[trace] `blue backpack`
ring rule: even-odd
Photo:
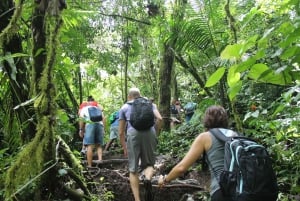
[[[90,119],[92,122],[97,122],[102,121],[103,117],[102,119],[102,112],[100,108],[96,106],[88,106],[88,110]]]
[[[184,107],[186,115],[187,114],[189,114],[193,113],[196,107],[196,103],[190,102],[188,102]]]
[[[225,197],[230,197],[234,201],[276,201],[278,194],[278,188],[276,175],[272,167],[272,161],[265,147],[259,144],[252,139],[240,136],[230,137],[225,136],[218,128],[208,130],[216,137],[216,138],[224,143],[224,170],[220,173],[219,182],[222,192]],[[214,174],[216,175],[215,171],[213,170]]]

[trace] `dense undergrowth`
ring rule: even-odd
[[[253,138],[262,144],[266,146],[273,160],[274,169],[276,170],[280,191],[278,200],[283,201],[292,200],[296,200],[300,193],[300,177],[299,173],[300,167],[300,156],[299,152],[300,148],[300,133],[299,129],[300,111],[299,98],[300,100],[300,93],[293,88],[283,94],[282,97],[277,100],[270,105],[260,103],[255,109],[251,108],[238,108],[245,111],[240,117],[243,123],[243,135]],[[209,104],[214,104],[214,101],[205,100],[197,105],[199,105],[198,109],[189,124],[183,123],[170,132],[163,132],[159,137],[159,146],[158,150],[160,154],[170,154],[179,161],[185,154],[188,150],[192,142],[198,134],[204,131],[202,120],[203,113]],[[201,171],[203,165],[200,159],[194,167]],[[233,121],[230,127],[234,129],[234,123]]]

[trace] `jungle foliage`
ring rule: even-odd
[[[214,104],[221,104],[227,109],[231,119],[231,127],[256,139],[267,146],[273,158],[279,181],[281,191],[279,200],[292,200],[300,191],[299,161],[300,82],[300,0],[243,0],[172,0],[130,1],[112,0],[108,1],[92,0],[30,0],[9,0],[0,2],[0,137],[0,200],[22,200],[65,199],[65,194],[58,193],[58,189],[83,199],[93,199],[93,184],[89,184],[82,172],[82,166],[78,160],[81,140],[78,135],[78,105],[90,94],[104,106],[104,113],[107,117],[126,101],[128,88],[138,86],[145,97],[153,97],[164,118],[163,130],[159,137],[159,153],[172,153],[175,157],[182,157],[197,134],[203,131],[202,116],[207,106]],[[172,130],[169,125],[170,103],[173,98],[179,99],[183,104],[191,100],[197,103],[198,107],[190,125],[184,123]],[[83,194],[75,195],[73,189],[79,187],[83,190]]]

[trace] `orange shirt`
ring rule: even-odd
[[[86,106],[99,106],[97,101],[91,101],[87,102],[89,101],[85,101],[80,104],[78,114],[80,114],[81,109],[85,107]]]

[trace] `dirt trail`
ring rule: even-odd
[[[203,198],[207,196],[207,186],[209,182],[209,175],[206,173],[193,171],[186,174],[181,178],[172,182],[163,188],[159,188],[157,184],[157,180],[160,174],[167,172],[165,168],[165,164],[168,164],[172,159],[174,163],[174,159],[163,156],[157,156],[155,167],[156,172],[152,180],[152,184],[154,196],[154,201],[168,201],[207,200]],[[89,170],[90,173],[93,178],[94,182],[98,185],[97,189],[106,189],[107,191],[111,191],[114,195],[114,201],[134,201],[129,182],[128,161],[121,154],[111,153],[107,153],[103,155],[103,159],[104,159],[101,163],[94,161],[96,167]],[[145,189],[142,180],[140,183],[140,190],[142,201],[143,201]]]

